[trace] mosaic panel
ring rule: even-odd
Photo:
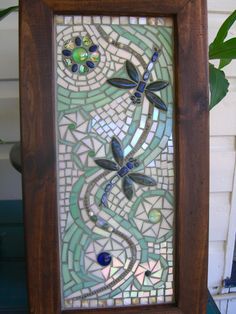
[[[55,16],[56,57],[56,86],[58,197],[61,279],[62,308],[92,308],[169,303],[174,302],[173,279],[174,267],[173,263],[174,185],[174,152],[172,132],[173,116],[173,27],[171,18],[164,18],[89,16]]]

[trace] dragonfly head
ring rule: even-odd
[[[140,164],[138,160],[134,158],[130,157],[132,158],[129,158],[129,162],[133,165],[134,168],[137,168]]]
[[[140,93],[136,93],[129,98],[131,99],[133,104],[140,104],[141,102],[141,94]]]

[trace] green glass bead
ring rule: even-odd
[[[83,43],[85,46],[89,46],[93,44],[92,43],[91,39],[87,36],[86,36],[84,37],[83,38]]]
[[[75,130],[77,126],[75,125],[77,124],[72,123],[68,125],[68,129],[71,130]]]
[[[98,52],[95,52],[91,54],[90,57],[92,61],[97,62],[99,61],[99,58],[100,56]]]
[[[70,67],[72,64],[72,63],[71,59],[65,59],[63,60],[66,67]]]
[[[73,60],[77,63],[82,63],[86,61],[88,57],[88,53],[86,49],[81,47],[74,49],[72,53]]]
[[[67,41],[64,45],[64,46],[66,49],[70,49],[71,50],[75,48],[75,43],[71,40]]]
[[[88,72],[88,67],[84,65],[81,65],[79,68],[79,73],[83,74],[87,72]]]
[[[149,213],[148,216],[150,222],[152,223],[156,223],[160,222],[162,214],[161,216],[161,214],[160,210],[156,209],[152,209]]]
[[[90,218],[93,222],[97,222],[98,218],[96,215],[91,216]]]
[[[88,154],[89,157],[95,157],[95,155],[96,155],[94,151],[90,151]]]

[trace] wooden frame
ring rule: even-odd
[[[29,305],[30,313],[54,314],[59,313],[142,313],[140,312],[171,314],[202,314],[206,312],[207,286],[208,209],[208,97],[207,48],[206,1],[202,0],[145,0],[91,0],[22,0],[20,11],[20,82],[23,181],[28,273]],[[56,173],[54,127],[54,76],[52,47],[53,37],[53,15],[57,13],[75,13],[85,15],[102,15],[173,16],[175,23],[176,103],[177,103],[175,132],[177,136],[176,145],[176,199],[177,203],[176,224],[176,261],[175,268],[176,304],[93,310],[61,310],[60,301],[60,290],[57,217]]]

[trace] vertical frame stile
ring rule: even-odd
[[[207,249],[208,239],[208,92],[206,21],[206,0],[174,0],[161,1],[107,0],[103,1],[71,0],[22,0],[20,4],[20,81],[21,127],[23,171],[24,215],[25,219],[29,301],[30,314],[85,313],[123,313],[131,314],[140,313],[140,307],[119,308],[94,310],[72,310],[62,311],[60,303],[60,285],[59,262],[56,177],[55,119],[54,104],[53,15],[65,13],[87,15],[91,14],[102,15],[170,15],[175,16],[175,96],[177,103],[175,127],[176,181],[176,255],[175,259],[176,305],[142,306],[142,312],[169,314],[202,314],[206,312]]]
[[[20,77],[21,127],[23,172],[23,190],[26,246],[29,304],[29,313],[60,313],[59,269],[57,212],[55,146],[54,135],[54,89],[53,76],[54,78],[52,45],[53,39],[53,11],[41,1],[33,1],[27,0],[21,2],[20,45]]]

